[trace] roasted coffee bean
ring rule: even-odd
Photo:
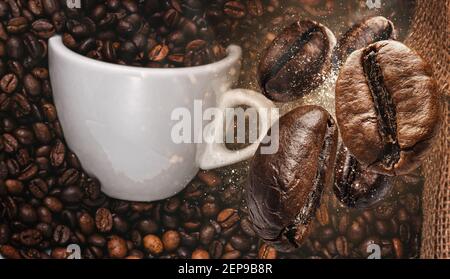
[[[28,188],[30,192],[35,198],[42,199],[47,195],[48,191],[48,186],[46,182],[43,179],[39,178],[34,178],[36,179],[31,180],[28,185]]]
[[[107,242],[106,238],[99,234],[92,234],[94,235],[90,235],[87,239],[88,243],[95,246],[100,248],[105,246]]]
[[[283,102],[287,101],[291,101],[308,93],[319,86],[331,69],[331,55],[336,39],[330,30],[324,26],[316,22],[308,20],[303,20],[294,23],[281,32],[268,48],[263,55],[258,68],[258,74],[259,82],[264,94],[270,99]]]
[[[95,223],[97,228],[100,232],[108,232],[112,230],[113,224],[112,215],[110,211],[106,208],[99,208],[96,213],[95,219]]]
[[[81,231],[84,235],[88,235],[92,234],[95,230],[95,222],[91,215],[89,213],[85,212],[83,214],[82,212],[78,218],[78,224]]]
[[[64,143],[58,139],[57,139],[55,144],[54,145],[51,150],[50,157],[50,161],[52,166],[57,167],[61,166],[63,164],[65,157],[66,149]]]
[[[213,259],[218,259],[222,256],[224,249],[223,243],[218,240],[214,240],[209,246],[209,253]]]
[[[0,224],[0,245],[4,245],[4,244],[8,243],[9,240],[11,235],[11,231],[7,224]]]
[[[241,252],[237,250],[232,250],[234,251],[227,252],[222,255],[221,259],[237,259],[241,257]]]
[[[40,19],[35,21],[32,23],[32,29],[35,34],[39,37],[43,39],[47,39],[51,37],[55,34],[56,31],[54,25],[49,21],[44,19]]]
[[[58,225],[55,229],[53,233],[53,237],[52,240],[59,245],[63,245],[67,243],[69,241],[71,232],[70,233],[70,229],[67,226],[63,225]]]
[[[255,237],[256,235],[255,230],[254,232],[253,226],[250,220],[246,217],[247,218],[242,219],[240,223],[241,230],[247,235],[251,237]]]
[[[376,218],[379,219],[383,220],[387,220],[391,219],[394,215],[396,211],[397,208],[395,203],[393,202],[383,202],[375,207],[373,211]]]
[[[128,251],[127,244],[126,246],[126,241],[122,238],[116,235],[112,235],[108,241],[107,245],[109,256],[112,258],[123,258],[127,255]]]
[[[249,250],[251,245],[250,241],[246,238],[242,236],[236,235],[235,235],[230,238],[230,242],[233,247],[238,250],[242,252],[245,252]]]
[[[70,169],[65,170],[61,176],[59,177],[58,182],[61,186],[66,186],[71,185],[76,183],[79,179],[80,174],[79,174],[78,170],[77,170],[73,168],[68,168]]]
[[[42,241],[43,237],[41,232],[35,229],[27,229],[19,234],[19,239],[21,244],[25,246],[34,246],[38,244]]]
[[[83,197],[83,193],[79,186],[73,185],[72,185],[63,189],[60,196],[62,201],[68,204],[75,204],[79,203],[82,199]]]
[[[274,244],[281,250],[288,250],[302,244],[308,233],[311,221],[321,200],[323,189],[330,184],[334,165],[337,141],[337,128],[331,116],[322,108],[315,106],[305,106],[296,109],[281,117],[279,121],[279,135],[275,135],[276,139],[280,144],[278,152],[274,154],[262,154],[260,146],[251,164],[249,178],[249,186],[247,190],[247,202],[249,210],[249,215],[252,221],[255,232],[264,240]],[[303,177],[299,181],[297,177]]]
[[[151,234],[147,235],[143,238],[143,245],[145,249],[149,252],[154,255],[158,255],[162,253],[164,249],[163,243],[159,237],[155,235]]]
[[[356,208],[366,208],[372,206],[387,196],[390,192],[394,183],[392,178],[379,174],[371,172],[363,168],[360,164],[348,151],[342,144],[337,156],[335,170],[334,192],[340,201],[349,207]]]
[[[343,236],[336,237],[335,244],[338,254],[342,257],[348,257],[350,252],[349,251],[348,243],[347,239]]]
[[[218,214],[217,218],[217,222],[221,225],[220,226],[225,229],[232,227],[238,222],[240,218],[236,209],[228,208],[223,210]]]
[[[209,252],[203,249],[197,249],[192,252],[191,257],[193,259],[209,259],[210,257]]]
[[[3,91],[9,94],[13,93],[17,88],[19,84],[19,81],[16,75],[14,74],[8,74],[4,76],[3,76],[1,80],[0,81],[0,87],[2,90]]]
[[[23,204],[23,205],[19,207],[19,217],[21,221],[27,224],[34,224],[38,219],[37,213],[33,206],[32,206],[29,204]]]
[[[13,179],[9,179],[5,181],[5,184],[7,192],[11,195],[19,195],[23,192],[24,188],[24,186],[22,182],[18,180]]]
[[[43,206],[41,206],[37,208],[37,213],[39,221],[44,223],[49,224],[52,222],[52,215],[49,209]]]
[[[217,187],[221,185],[222,183],[222,181],[220,177],[215,173],[211,171],[200,171],[197,175],[197,177],[209,187]]]
[[[260,248],[258,252],[258,258],[261,259],[276,259],[277,257],[277,252],[275,248],[265,243],[263,243],[260,247]]]
[[[246,13],[246,9],[245,5],[238,1],[228,1],[224,4],[224,8],[223,12],[227,15],[233,18],[241,18],[245,17]]]
[[[348,239],[354,243],[358,243],[363,240],[366,235],[366,228],[364,225],[357,221],[353,221],[353,222],[347,230],[347,235]]]
[[[397,37],[397,33],[392,22],[381,16],[373,17],[354,25],[346,32],[343,35],[340,39],[335,49],[335,60],[336,64],[343,64],[349,55],[354,51],[368,46],[373,43],[384,40],[395,40]]]
[[[376,172],[388,175],[403,175],[418,167],[429,149],[439,126],[440,114],[436,87],[436,83],[432,77],[430,67],[415,53],[403,44],[393,41],[380,41],[351,54],[342,68],[336,84],[336,113],[337,119],[344,144],[360,163],[370,171]]]
[[[170,230],[165,232],[164,233],[162,236],[162,240],[165,251],[172,252],[170,251],[174,251],[179,247],[181,240],[180,234],[176,231],[174,230]]]
[[[216,232],[214,227],[212,225],[208,224],[209,225],[205,225],[200,231],[200,242],[204,245],[206,246],[210,244],[214,238]]]
[[[12,34],[17,34],[22,33],[27,30],[28,26],[28,20],[24,17],[14,17],[9,20],[6,26],[7,31]]]
[[[118,215],[114,215],[113,218],[113,228],[116,232],[121,233],[123,234],[127,232],[129,228],[129,225],[126,220]]]
[[[155,234],[159,230],[159,226],[154,220],[150,219],[145,219],[138,222],[136,227],[141,233],[145,235],[148,234]]]
[[[50,211],[55,212],[57,213],[62,211],[63,207],[64,207],[60,200],[55,197],[45,197],[43,201],[44,204]]]

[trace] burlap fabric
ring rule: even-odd
[[[423,221],[421,255],[422,258],[450,258],[450,153],[449,112],[450,106],[449,83],[450,77],[449,54],[449,28],[450,0],[418,0],[411,31],[406,43],[420,54],[432,67],[439,84],[442,101],[443,120],[438,139],[429,157],[423,165],[423,171],[426,180],[423,193],[423,211],[424,217]]]

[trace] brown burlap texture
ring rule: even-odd
[[[450,77],[449,70],[449,28],[450,0],[418,0],[411,31],[406,43],[420,54],[432,67],[439,84],[442,101],[443,120],[438,139],[429,157],[423,165],[423,171],[426,180],[423,193],[423,211],[424,217],[423,221],[421,255],[422,258],[450,258],[450,153],[449,112],[450,106],[449,83]]]

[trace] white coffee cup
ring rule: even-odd
[[[171,69],[155,69],[126,66],[107,63],[84,57],[65,47],[60,36],[55,36],[49,40],[49,67],[54,100],[67,144],[78,156],[85,171],[101,180],[103,192],[114,198],[138,201],[152,201],[169,197],[182,190],[200,169],[209,169],[229,165],[249,158],[254,154],[259,142],[274,121],[258,109],[260,122],[260,137],[258,141],[243,149],[236,151],[227,150],[222,143],[175,143],[171,137],[171,131],[176,121],[170,119],[173,109],[184,107],[192,112],[195,100],[202,100],[204,108],[210,107],[231,108],[240,105],[258,108],[274,108],[273,103],[258,93],[241,89],[229,90],[238,79],[240,68],[241,49],[237,46],[228,47],[226,56],[223,60],[203,66]],[[216,125],[210,133],[217,134],[224,130],[221,121],[215,121]]]

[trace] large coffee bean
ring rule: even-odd
[[[275,245],[281,250],[286,250],[301,245],[308,233],[311,221],[319,205],[323,190],[331,181],[336,152],[337,138],[337,128],[334,121],[327,111],[320,107],[314,106],[306,106],[295,109],[279,119],[279,134],[272,135],[279,143],[279,150],[274,154],[261,154],[261,145],[259,148],[251,164],[247,194],[247,201],[250,217],[255,231],[262,239]]]
[[[320,84],[331,69],[331,54],[336,42],[335,37],[329,29],[322,25],[316,22],[308,20],[303,20],[294,23],[288,27],[275,39],[262,56],[258,69],[259,82],[265,95],[271,99],[277,101],[290,101],[302,96],[314,89]]]
[[[408,173],[418,167],[428,151],[438,129],[440,116],[437,86],[432,76],[430,67],[414,52],[403,44],[393,41],[381,41],[352,53],[343,67],[339,75],[336,86],[336,115],[344,144],[360,163],[370,171],[391,175],[402,175]]]
[[[336,64],[343,64],[349,55],[354,51],[365,47],[371,44],[379,41],[393,39],[394,41],[397,37],[397,33],[392,22],[381,16],[372,17],[351,27],[339,40],[335,49],[334,58]]]
[[[365,208],[369,207],[380,201],[389,194],[394,183],[393,178],[383,175],[371,172],[361,167],[360,163],[353,157],[342,144],[337,156],[335,171],[334,192],[339,200],[348,207]]]

